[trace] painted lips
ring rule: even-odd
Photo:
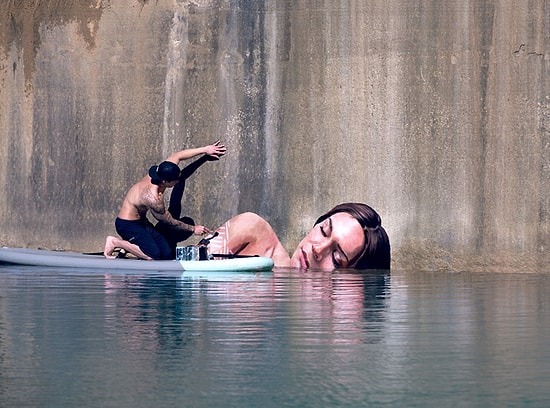
[[[310,267],[307,256],[306,252],[302,249],[301,250],[301,255],[300,262],[301,260],[301,265],[304,269],[308,269]]]

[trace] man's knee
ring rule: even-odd
[[[172,250],[169,243],[168,242],[161,234],[157,234],[155,238],[155,242],[158,254],[156,259],[164,260],[173,259],[175,258],[172,255]]]
[[[174,259],[173,255],[172,257],[172,252],[170,248],[168,247],[169,248],[164,248],[161,250],[159,250],[160,258],[157,259],[167,260]]]
[[[148,256],[154,260],[159,260],[164,258],[160,257],[162,256],[160,249],[156,247],[148,246],[150,247],[144,248],[140,247],[140,248],[144,254]]]

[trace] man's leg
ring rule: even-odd
[[[155,230],[163,236],[168,243],[171,251],[171,259],[175,259],[176,252],[176,248],[179,242],[185,241],[190,238],[193,234],[193,232],[187,231],[177,230],[169,227],[164,224],[159,222],[155,225]],[[179,219],[179,220],[186,224],[195,226],[195,223],[193,219],[189,217],[183,217]]]
[[[143,253],[137,245],[113,236],[107,236],[104,251],[104,256],[110,259],[117,258],[113,255],[114,249],[119,248],[124,249],[125,251],[134,255],[139,258],[147,260],[152,260],[152,258]]]
[[[145,220],[134,221],[117,218],[115,221],[115,228],[121,239],[113,237],[107,239],[104,254],[107,257],[112,257],[112,253],[116,247],[121,248],[143,259],[169,259],[171,254],[170,248],[165,238],[155,230],[152,224]]]

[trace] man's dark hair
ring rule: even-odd
[[[149,176],[152,178],[151,183],[159,185],[164,181],[169,182],[174,181],[179,179],[180,174],[180,170],[179,166],[174,163],[167,161],[163,161],[160,165],[156,166],[152,166],[149,170]]]

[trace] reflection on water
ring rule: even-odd
[[[550,379],[550,321],[549,278],[545,275],[514,275],[451,273],[405,273],[305,272],[277,269],[273,273],[216,275],[214,280],[190,276],[66,271],[0,266],[0,406],[138,406],[234,407],[405,406],[547,406],[550,396],[547,385]]]

